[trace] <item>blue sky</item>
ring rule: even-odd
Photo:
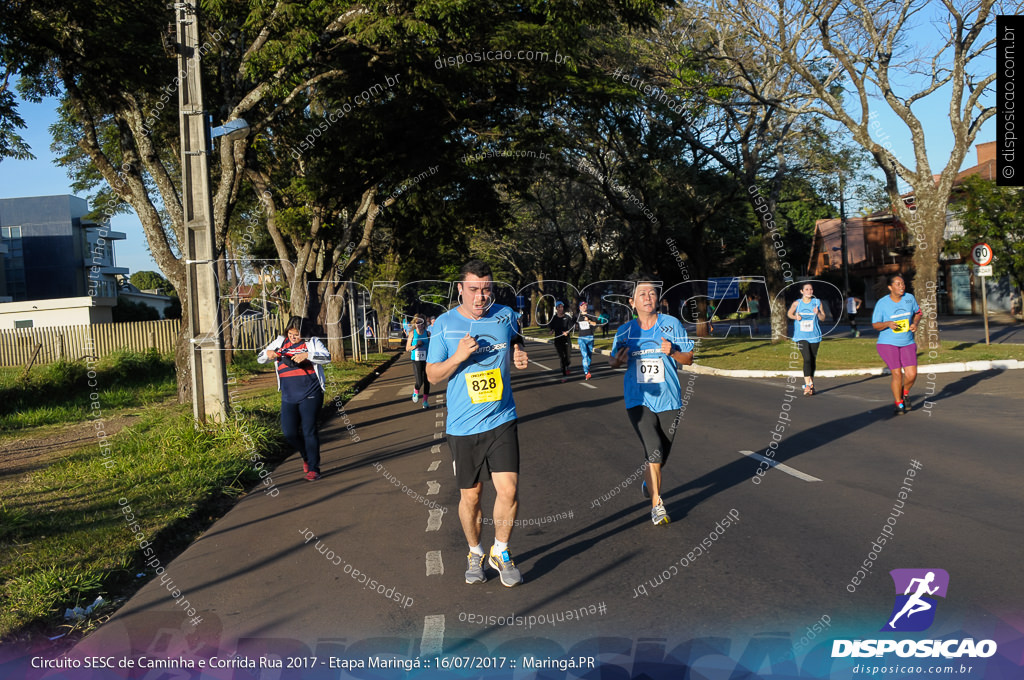
[[[0,159],[0,198],[63,194],[72,193],[66,170],[54,164],[54,155],[50,150],[51,139],[48,129],[56,120],[56,99],[51,99],[38,104],[23,102],[19,111],[29,126],[21,132],[37,158],[31,161]],[[934,173],[938,172],[949,159],[952,149],[949,120],[949,91],[947,87],[918,102],[913,109],[924,127],[929,163]],[[134,214],[114,216],[111,224],[114,229],[126,233],[127,239],[116,243],[117,264],[133,271],[158,269],[149,254],[141,224]],[[871,130],[875,139],[883,143],[891,142],[893,153],[903,162],[913,167],[913,151],[907,127],[880,100],[876,106],[878,127]],[[924,48],[937,35],[931,26],[917,27],[911,34],[911,43]],[[983,126],[976,140],[976,144],[995,140],[995,122],[993,117]],[[972,147],[967,154],[961,168],[971,167],[977,163],[976,151]],[[994,53],[990,62],[995,71]]]

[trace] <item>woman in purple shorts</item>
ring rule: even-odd
[[[914,337],[922,313],[914,296],[906,292],[905,281],[900,274],[889,276],[888,285],[889,295],[879,300],[875,306],[872,319],[874,329],[880,331],[877,343],[878,353],[891,371],[891,387],[895,402],[894,414],[903,415],[910,410],[909,392],[917,377],[916,345]]]

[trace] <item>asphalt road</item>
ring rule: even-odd
[[[735,666],[796,672],[791,645],[805,670],[828,649],[807,654],[824,639],[878,637],[893,608],[892,568],[939,568],[950,573],[949,595],[940,602],[929,636],[994,637],[1002,646],[998,661],[1020,667],[1024,583],[1020,581],[1023,474],[1019,462],[1024,374],[1018,371],[931,375],[923,364],[911,414],[892,416],[887,377],[818,379],[819,395],[806,398],[784,379],[739,379],[681,374],[687,402],[664,477],[670,525],[653,527],[636,476],[643,454],[624,412],[621,373],[596,356],[593,380],[584,382],[574,353],[574,375],[562,382],[552,346],[530,343],[531,367],[513,376],[522,455],[519,518],[509,549],[525,577],[522,586],[505,589],[491,569],[486,584],[464,584],[466,546],[457,517],[458,493],[444,436],[444,405],[424,411],[410,401],[413,372],[403,358],[333,416],[323,429],[324,479],[304,482],[296,455],[272,472],[270,493],[256,488],[73,652],[78,659],[90,654],[159,658],[216,656],[316,658],[316,668],[286,672],[232,669],[209,677],[349,677],[319,662],[329,658],[468,656],[592,655],[627,674],[606,671],[602,677],[658,677],[687,662],[708,677],[728,677]],[[853,677],[849,659],[815,677]],[[156,671],[137,668],[124,676],[157,678]],[[771,453],[777,468],[746,453]],[[882,534],[889,537],[879,551],[871,545]],[[485,493],[485,524],[494,495]],[[493,539],[493,526],[484,527],[485,546]],[[181,600],[199,612],[191,621]]]

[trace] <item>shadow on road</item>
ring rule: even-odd
[[[930,401],[937,401],[957,396],[965,392],[974,387],[983,381],[993,378],[1002,373],[1000,369],[990,369],[988,370],[976,372],[965,375],[957,380],[946,385],[936,394],[926,397]],[[921,385],[921,374],[919,371],[919,375],[916,385]]]

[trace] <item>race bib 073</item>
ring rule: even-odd
[[[665,382],[664,365],[660,358],[640,358],[637,365],[637,382],[642,384],[649,383],[661,383]]]

